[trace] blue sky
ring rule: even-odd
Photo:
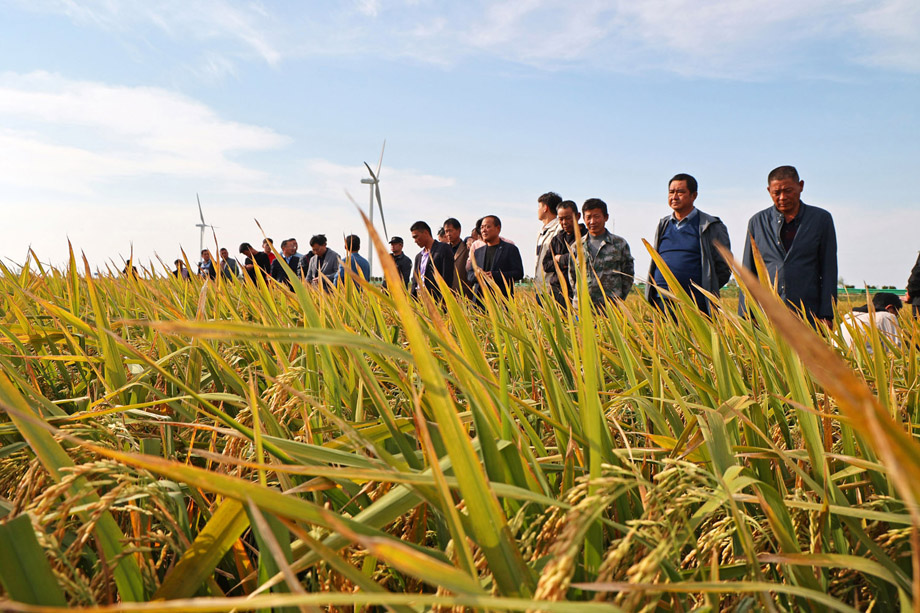
[[[196,191],[223,246],[262,240],[255,218],[275,240],[295,235],[304,249],[312,233],[326,233],[336,250],[344,233],[364,233],[346,190],[366,209],[363,160],[374,166],[386,137],[381,188],[389,233],[405,236],[417,218],[435,225],[455,215],[467,231],[476,218],[493,212],[503,219],[503,234],[521,246],[526,269],[533,269],[537,195],[551,189],[578,202],[600,196],[611,208],[613,230],[628,239],[642,277],[650,261],[640,239],[651,239],[658,217],[667,214],[667,180],[676,172],[689,172],[700,180],[699,208],[723,218],[739,254],[748,217],[767,206],[766,175],[775,165],[795,164],[806,182],[803,200],[831,211],[838,227],[840,274],[847,282],[904,285],[919,248],[920,211],[913,190],[920,151],[920,3],[915,0],[632,0],[445,2],[424,0],[300,2],[0,0],[0,197],[6,222],[0,226],[0,256],[21,263],[30,244],[44,262],[64,262],[68,237],[96,268],[134,253],[145,262],[156,254],[170,263],[184,246],[191,259],[198,246]]]

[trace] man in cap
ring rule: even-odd
[[[407,287],[411,279],[412,267],[412,260],[403,253],[404,241],[402,237],[394,236],[389,241],[392,256],[403,282],[404,287]],[[384,289],[387,283],[384,280]]]

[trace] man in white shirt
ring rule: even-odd
[[[872,353],[870,330],[874,322],[884,343],[886,337],[894,345],[900,347],[901,343],[898,319],[898,313],[901,307],[902,301],[897,295],[887,292],[879,292],[874,295],[872,301],[874,312],[870,314],[868,305],[854,308],[852,312],[844,316],[841,328],[841,334],[847,346],[852,349],[858,341],[863,340],[868,351]]]
[[[534,278],[534,287],[538,292],[551,289],[547,285],[544,260],[552,260],[553,256],[551,248],[551,242],[560,229],[557,213],[557,207],[563,200],[556,192],[546,192],[538,198],[538,219],[544,223],[537,237],[536,250],[536,264]]]

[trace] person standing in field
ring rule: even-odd
[[[291,269],[291,275],[282,267],[281,260],[276,258],[271,267],[271,275],[274,279],[292,289],[292,282],[298,278],[299,260],[295,254],[297,244],[294,239],[287,239],[281,242],[281,256]]]
[[[912,305],[914,316],[920,314],[920,257],[918,257],[908,280],[905,294],[903,300]]]
[[[229,257],[229,251],[225,248],[220,248],[219,253],[221,259],[220,262],[220,268],[222,276],[227,280],[237,280],[239,273],[238,264],[236,260]]]
[[[565,295],[571,299],[573,295],[573,287],[568,282],[572,251],[576,241],[576,224],[582,237],[587,236],[587,228],[578,221],[580,217],[577,204],[573,201],[567,200],[560,203],[557,208],[557,218],[559,222],[559,231],[552,239],[550,245],[550,258],[546,258],[543,264],[546,281],[551,289],[555,300],[562,306],[566,306]],[[563,280],[565,280],[565,289],[563,289]]]
[[[469,257],[469,250],[465,242],[461,237],[461,224],[456,218],[448,218],[443,224],[443,229],[447,238],[447,244],[452,248],[455,273],[452,289],[460,295],[467,295],[471,290],[467,280],[467,265]]]
[[[556,192],[548,192],[541,195],[537,200],[537,217],[543,224],[536,241],[536,260],[534,278],[534,288],[537,292],[538,297],[541,292],[551,289],[551,283],[547,278],[548,271],[546,267],[547,262],[552,268],[553,255],[551,251],[551,243],[554,237],[559,233],[560,227],[557,215],[557,207],[563,200]]]
[[[756,275],[756,270],[751,240],[755,243],[762,256],[771,282],[776,279],[778,295],[792,307],[803,309],[807,319],[812,323],[816,319],[829,325],[833,320],[835,303],[837,299],[837,244],[833,217],[826,210],[806,204],[800,199],[805,184],[793,166],[779,166],[768,174],[768,191],[775,205],[755,214],[749,221],[742,265]],[[739,303],[739,313],[744,315],[746,311],[743,294]]]
[[[413,266],[412,278],[413,280],[412,295],[417,297],[424,287],[429,291],[435,300],[442,300],[442,295],[437,283],[435,271],[442,276],[447,287],[452,287],[454,279],[454,269],[453,250],[445,243],[434,240],[430,226],[425,221],[417,221],[410,227],[411,235],[416,244],[422,251],[416,255]]]
[[[497,290],[509,298],[513,297],[515,282],[522,280],[524,276],[523,265],[519,249],[512,243],[500,238],[501,226],[501,220],[496,215],[488,215],[483,218],[480,227],[483,245],[476,250],[472,258],[473,262],[472,269],[468,274],[468,279],[476,296],[481,297],[484,291],[483,280],[487,278],[494,282]]]
[[[270,265],[273,264],[276,258],[272,250],[273,244],[273,239],[269,238],[265,238],[262,243],[262,247],[264,252],[269,257]]]
[[[176,267],[176,270],[172,271],[172,275],[176,277],[187,281],[190,277],[189,272],[185,265],[184,261],[181,259],[177,259],[174,263]]]
[[[577,256],[585,258],[587,286],[592,303],[598,307],[603,307],[608,299],[614,303],[618,300],[626,300],[634,281],[634,261],[628,244],[625,239],[610,232],[606,227],[609,216],[606,203],[598,198],[592,198],[585,201],[582,208],[582,212],[587,234],[582,237],[581,244],[576,252]],[[579,268],[578,263],[572,262],[569,271],[569,280],[574,292],[574,306],[578,306],[577,283]]]
[[[204,248],[201,252],[201,260],[198,265],[198,275],[203,278],[214,280],[216,277],[216,269],[209,250]]]
[[[360,238],[355,235],[350,235],[345,238],[344,244],[345,248],[345,259],[341,264],[334,280],[334,284],[338,286],[345,283],[347,275],[345,271],[346,265],[350,271],[350,275],[354,277],[359,277],[366,281],[370,281],[370,266],[368,260],[360,255]]]
[[[269,257],[263,252],[256,251],[250,243],[244,241],[239,248],[239,253],[246,256],[244,263],[244,268],[253,283],[257,282],[256,278],[257,274],[256,267],[260,268],[264,276],[270,276],[271,264]]]
[[[709,215],[695,207],[698,191],[698,181],[691,175],[682,173],[676,175],[670,180],[668,188],[668,203],[673,213],[659,220],[655,233],[653,245],[676,278],[681,287],[692,297],[701,311],[708,314],[710,310],[709,300],[696,286],[717,296],[731,276],[731,269],[714,245],[719,244],[730,250],[730,241],[726,226],[719,218]],[[649,270],[645,294],[646,300],[664,311],[671,300],[659,294],[658,289],[669,290],[667,282],[653,260]]]
[[[338,254],[327,247],[327,240],[325,235],[319,234],[312,237],[310,241],[313,256],[310,260],[305,278],[307,282],[316,286],[320,285],[324,276],[327,283],[331,283],[338,271],[340,264],[340,258]]]
[[[408,287],[411,278],[413,262],[410,258],[403,253],[404,241],[402,237],[394,236],[389,241],[392,256],[403,283],[404,288]],[[388,284],[384,278],[383,286],[385,290]]]

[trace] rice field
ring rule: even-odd
[[[738,317],[731,299],[709,321],[680,294],[674,319],[654,312],[635,294],[621,307],[593,313],[583,299],[578,313],[520,291],[511,302],[487,296],[482,311],[450,294],[442,305],[354,283],[327,293],[296,285],[292,293],[268,284],[186,282],[163,273],[150,280],[91,275],[87,264],[74,256],[64,269],[44,269],[33,260],[19,272],[0,267],[0,609],[7,611],[319,611],[522,611],[911,610],[920,605],[918,506],[920,483],[918,376],[920,331],[907,312],[901,314],[904,344],[893,348],[873,330],[863,335],[874,349],[841,350],[839,331],[808,329],[763,286],[742,277],[743,290],[764,304],[749,320]]]

